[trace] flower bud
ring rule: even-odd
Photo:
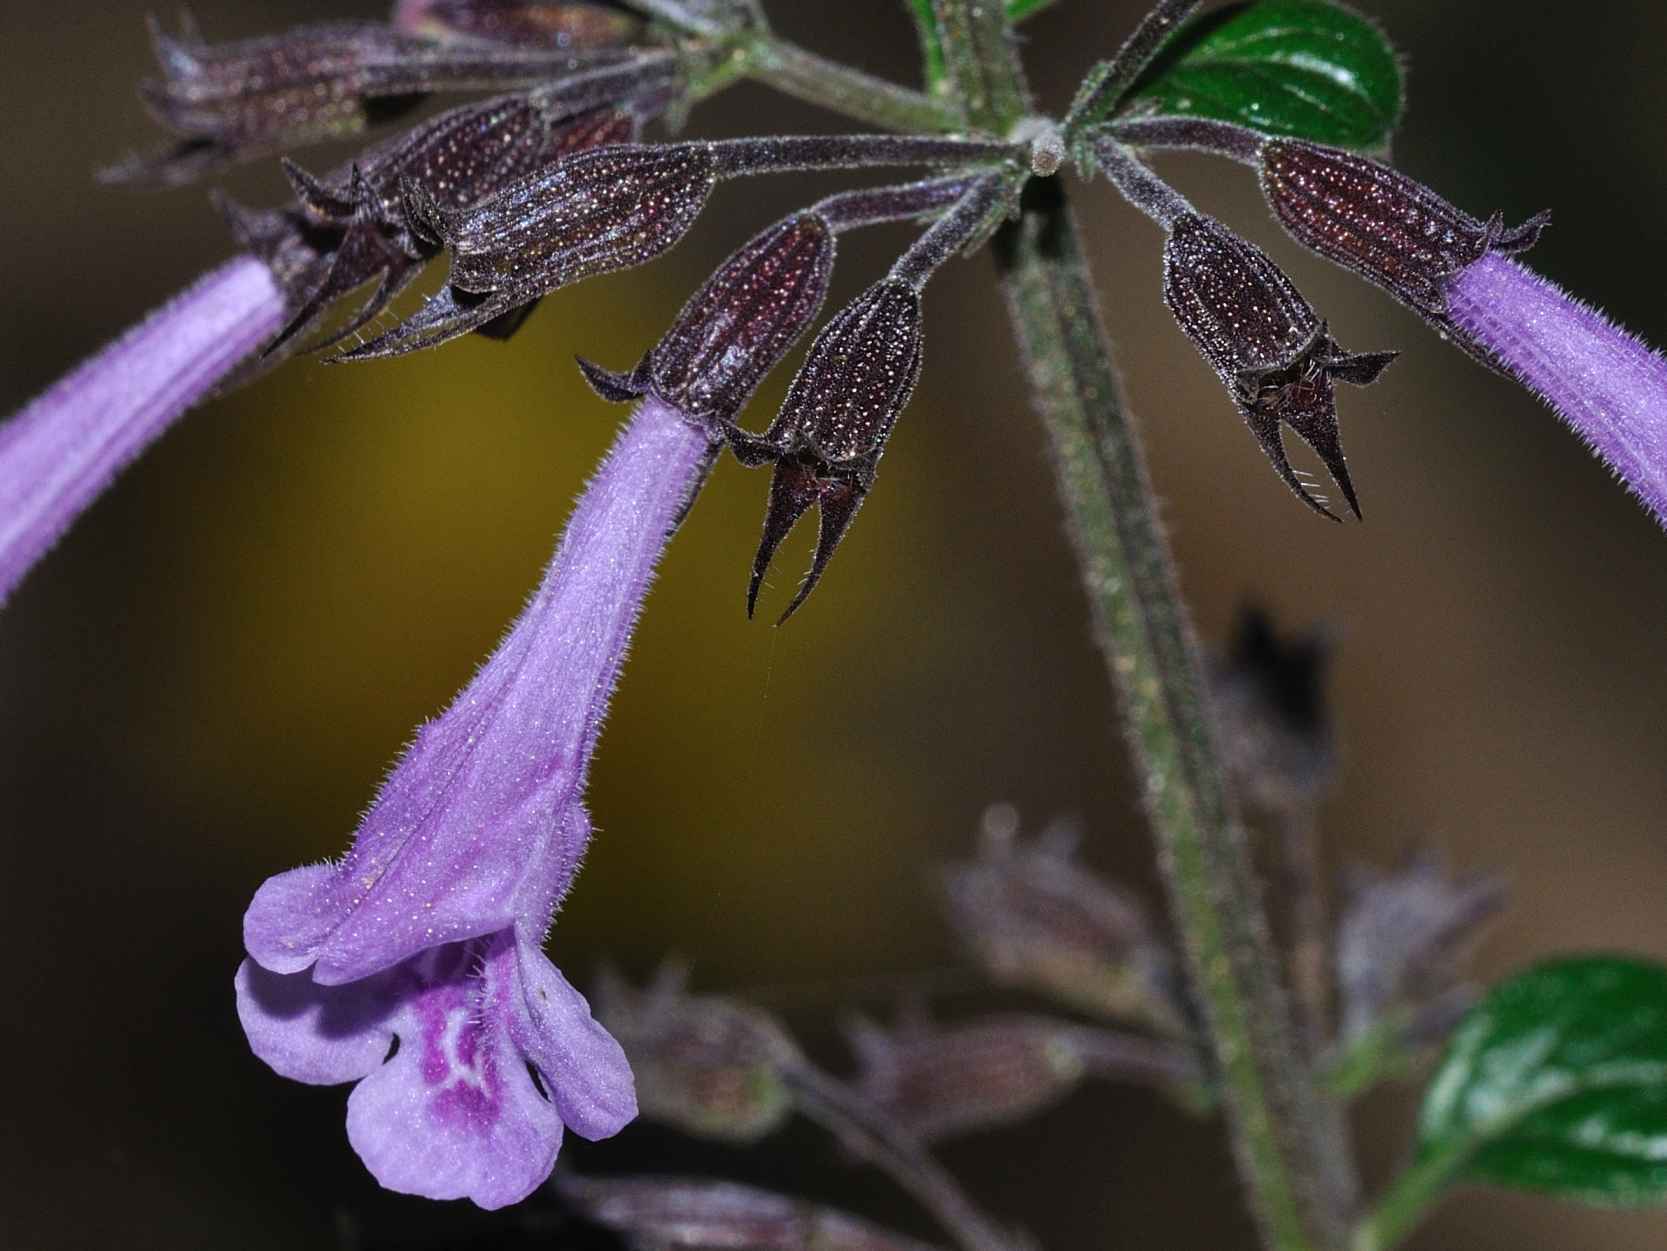
[[[1209,687],[1223,754],[1235,792],[1259,812],[1288,813],[1312,806],[1335,776],[1336,760],[1324,687],[1331,648],[1323,629],[1283,636],[1260,608],[1243,609],[1227,654],[1210,666]]]
[[[315,283],[271,348],[276,348],[311,325],[331,303],[378,276],[382,282],[363,308],[312,349],[325,349],[369,323],[411,280],[435,251],[435,243],[413,233],[404,208],[408,197],[421,191],[438,210],[462,210],[517,178],[570,152],[633,138],[637,122],[629,112],[605,107],[556,121],[541,103],[526,97],[508,97],[453,109],[376,149],[328,181],[319,180],[289,161],[283,162],[308,225],[342,232],[323,278]]]
[[[599,4],[574,2],[541,3],[536,0],[400,0],[392,20],[396,29],[427,37],[477,39],[523,47],[578,50],[616,47],[633,42],[643,34],[643,22],[632,15]]]
[[[446,45],[373,23],[334,22],[298,27],[277,35],[210,45],[190,29],[176,37],[152,30],[162,77],[141,83],[140,95],[157,121],[183,138],[173,149],[152,157],[131,159],[104,172],[111,181],[186,182],[235,162],[362,131],[374,120],[383,121],[416,103],[426,92],[558,86],[589,66],[631,60],[625,52],[503,47],[472,40]],[[606,99],[589,99],[575,108],[605,103]],[[603,73],[601,83],[613,86],[614,76]]]
[[[464,209],[447,209],[426,189],[406,183],[405,211],[412,234],[444,245],[452,258],[448,284],[413,316],[384,335],[342,356],[344,360],[396,355],[436,345],[480,327],[552,291],[585,278],[646,263],[677,243],[697,218],[715,182],[712,157],[706,144],[616,145],[585,150],[514,181],[489,198]]]
[[[775,421],[762,437],[735,431],[731,444],[742,463],[775,462],[764,532],[748,591],[749,617],[773,553],[797,521],[813,505],[819,508],[822,524],[809,573],[780,620],[787,620],[814,588],[865,497],[894,424],[911,395],[921,368],[921,305],[919,292],[905,282],[886,278],[837,313],[817,337]]]
[[[1414,1026],[1456,991],[1463,991],[1463,966],[1484,925],[1503,907],[1505,892],[1501,879],[1487,873],[1451,878],[1439,857],[1424,853],[1391,875],[1363,868],[1353,871],[1348,898],[1337,926],[1336,952],[1341,1002],[1340,1034],[1344,1041],[1360,1038],[1380,1023],[1399,1016]]]
[[[580,1177],[569,1174],[559,1176],[555,1186],[562,1197],[591,1221],[636,1239],[643,1247],[713,1249],[746,1247],[750,1251],[933,1251],[922,1244],[838,1211],[795,1198],[733,1183],[662,1177]]]
[[[1288,139],[1265,142],[1260,151],[1262,186],[1272,211],[1300,243],[1377,284],[1443,330],[1449,330],[1446,286],[1458,273],[1489,252],[1513,255],[1534,245],[1550,218],[1543,212],[1513,230],[1506,230],[1500,213],[1483,222],[1462,212],[1431,190],[1387,165],[1349,151]]]
[[[465,292],[541,295],[584,278],[644,263],[675,244],[693,223],[714,184],[711,158],[704,145],[619,145],[583,152],[511,185],[485,201],[463,210],[448,210],[427,198],[423,217],[452,255],[451,285]]]
[[[649,390],[688,413],[730,427],[762,380],[779,362],[819,312],[831,275],[835,254],[834,232],[821,214],[805,210],[768,227],[728,258],[684,306],[671,328],[631,374],[615,374],[581,359],[581,367],[594,388],[606,399],[625,402]]]
[[[698,1136],[736,1142],[752,1142],[778,1129],[792,1113],[792,1098],[783,1075],[803,1062],[797,1046],[779,1023],[759,1009],[726,998],[687,995],[680,970],[668,970],[644,991],[636,991],[613,976],[604,981],[598,998],[597,1017],[624,1048],[636,1077],[639,1108],[643,1117],[671,1124]]]
[[[857,1085],[861,1093],[922,1141],[1011,1124],[1060,1102],[1087,1070],[1074,1042],[1075,1028],[1067,1023],[1016,1013],[943,1027],[916,1021],[893,1033],[866,1021],[854,1022],[849,1033],[862,1065]]]
[[[281,34],[214,45],[206,44],[190,29],[177,39],[152,29],[162,78],[140,84],[141,98],[160,123],[183,136],[230,150],[280,138],[286,146],[356,132],[364,127],[363,93],[370,84],[371,65],[391,62],[426,45],[373,23],[330,23],[296,28]]]
[[[1359,507],[1343,455],[1335,408],[1334,379],[1368,386],[1394,358],[1394,353],[1350,354],[1341,349],[1304,297],[1269,257],[1213,220],[1191,213],[1176,218],[1164,251],[1164,297],[1177,321],[1227,387],[1251,431],[1281,477],[1302,500],[1327,517],[1337,518],[1298,478],[1285,453],[1280,425],[1293,429],[1318,454],[1358,517]]]
[[[1057,825],[1029,843],[1016,842],[1012,822],[987,820],[985,836],[976,860],[948,865],[941,875],[950,922],[985,970],[998,983],[1037,990],[1101,1019],[1133,1019],[1172,1034],[1185,1029],[1173,955],[1152,932],[1144,910],[1133,896],[1080,866],[1075,860],[1076,834],[1067,827]]]

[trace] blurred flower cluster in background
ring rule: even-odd
[[[247,1053],[230,995],[248,894],[271,873],[337,852],[410,727],[444,706],[521,606],[577,493],[622,420],[586,388],[572,357],[632,361],[736,242],[809,198],[798,178],[725,185],[686,241],[656,266],[555,295],[508,346],[472,338],[412,359],[333,368],[305,359],[190,416],[122,479],[0,613],[0,770],[9,853],[0,916],[19,974],[3,1046],[15,1086],[0,1135],[0,1243],[37,1247],[560,1245],[538,1206],[490,1216],[380,1193],[341,1140],[339,1092],[283,1084]],[[743,612],[766,481],[723,464],[668,553],[610,716],[588,794],[597,834],[552,954],[586,988],[609,963],[640,985],[669,953],[693,962],[697,987],[763,1005],[830,1071],[857,1068],[838,1025],[856,1011],[891,1022],[898,998],[933,990],[943,1013],[1035,1007],[1022,991],[989,995],[934,906],[942,864],[965,858],[990,803],[1012,803],[1027,829],[1072,816],[1091,868],[1156,900],[1147,840],[1023,384],[1012,364],[987,259],[944,269],[926,298],[933,329],[912,417],[892,441],[886,475],[814,599],[781,631]],[[1293,504],[1158,301],[1161,234],[1105,189],[1078,195],[1115,335],[1201,633],[1226,647],[1239,606],[1254,599],[1284,626],[1325,625],[1335,774],[1318,812],[1330,874],[1434,848],[1458,877],[1503,869],[1511,892],[1475,967],[1489,977],[1552,950],[1618,946],[1667,955],[1667,740],[1658,729],[1667,651],[1667,572],[1657,527],[1529,396],[1444,346],[1414,316],[1295,247],[1267,216],[1252,174],[1201,158],[1163,159],[1199,208],[1228,219],[1290,269],[1345,343],[1401,348],[1401,364],[1349,404],[1344,430],[1365,524],[1328,525]],[[1667,118],[1655,65],[1667,14],[1613,0],[1575,29],[1479,0],[1456,22],[1444,4],[1372,0],[1412,63],[1397,163],[1472,212],[1557,213],[1533,261],[1655,343],[1667,342],[1653,242],[1667,207],[1667,156],[1646,140]],[[91,171],[155,142],[132,89],[151,69],[141,3],[123,0],[94,9],[10,6],[0,17],[13,174],[1,207],[9,297],[0,308],[0,412],[9,412],[104,339],[232,251],[201,190],[142,193],[94,186]],[[1148,1088],[1100,1084],[995,1135],[958,1136],[941,1153],[986,1208],[1052,1246],[1250,1245],[1219,1132]],[[926,1236],[907,1201],[795,1123],[760,1147],[710,1147],[644,1123],[571,1157],[578,1169],[720,1175],[826,1200]],[[1417,1247],[1657,1247],[1660,1215],[1573,1211],[1495,1195],[1445,1211]],[[771,5],[784,34],[901,80],[917,71],[901,4]],[[1143,4],[1064,4],[1025,28],[1034,81],[1057,110],[1092,54],[1109,53]],[[692,135],[743,134],[763,108],[777,130],[844,129],[815,110],[746,85],[698,112]],[[353,14],[319,0],[207,4],[196,14],[213,40]],[[910,233],[890,227],[844,240],[830,308],[875,280]],[[1366,1169],[1383,1176],[1404,1136],[1412,1098],[1388,1089],[1362,1106]],[[765,594],[780,605],[809,558],[809,526],[786,542]],[[252,204],[286,193],[275,161],[228,180]],[[781,370],[743,419],[761,429],[792,374]],[[1220,1203],[1186,1202],[1202,1176],[1219,1179]]]

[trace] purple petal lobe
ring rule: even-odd
[[[1595,309],[1569,296],[1554,284],[1513,261],[1490,253],[1463,270],[1445,289],[1451,327],[1484,355],[1540,396],[1615,473],[1663,527],[1667,529],[1667,360]]]
[[[596,1140],[612,1136],[638,1115],[632,1073],[621,1046],[592,1016],[588,1002],[541,952],[523,943],[517,949],[520,1001],[510,1023],[511,1035],[524,1055],[538,1068],[564,1123],[585,1139]]]
[[[269,878],[257,892],[244,917],[244,948],[256,963],[275,974],[295,974],[307,969],[317,960],[319,949],[341,920],[336,901],[337,870],[331,865],[304,866]]]
[[[0,604],[33,565],[125,467],[279,328],[284,312],[284,299],[265,264],[245,255],[213,271],[51,387],[0,428]]]
[[[357,1085],[349,1099],[347,1124],[350,1143],[381,1184],[391,1190],[438,1199],[467,1198],[490,1210],[521,1201],[550,1175],[560,1146],[563,1124],[556,1108],[540,1092],[506,1028],[518,993],[513,936],[506,932],[485,941],[437,949],[417,961],[425,984],[401,1012],[401,1044],[396,1054]]]
[[[235,980],[237,1012],[254,1054],[281,1075],[308,1084],[328,1085],[357,1080],[376,1070],[383,1062],[394,1034],[392,1019],[399,1004],[399,989],[411,979],[397,971],[345,987],[319,987],[305,974],[276,974],[247,959],[240,965]]]

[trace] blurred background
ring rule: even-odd
[[[381,1194],[349,1151],[341,1091],[281,1081],[248,1054],[231,1006],[243,908],[268,874],[338,852],[414,724],[441,708],[497,639],[537,577],[575,494],[622,418],[582,387],[571,355],[630,365],[724,253],[821,187],[796,178],[726,184],[688,241],[657,265],[551,297],[509,346],[472,339],[411,359],[348,369],[303,361],[193,414],[119,481],[0,613],[0,924],[15,975],[0,1040],[10,1081],[0,1129],[0,1243],[16,1247],[560,1245],[521,1211],[495,1216]],[[596,763],[588,799],[599,833],[551,952],[581,986],[608,960],[641,978],[668,952],[692,959],[696,987],[746,994],[782,1012],[832,1067],[847,1062],[832,1025],[853,1006],[884,1013],[894,975],[954,972],[964,961],[929,900],[932,866],[968,852],[985,806],[1009,800],[1031,829],[1060,814],[1081,817],[1089,862],[1156,899],[1149,843],[987,259],[951,266],[929,290],[925,376],[860,520],[807,609],[781,631],[741,610],[767,479],[725,463],[672,547],[643,621]],[[1160,235],[1102,185],[1078,190],[1105,306],[1201,634],[1220,641],[1247,599],[1292,628],[1323,622],[1339,641],[1331,687],[1343,764],[1323,816],[1328,867],[1392,862],[1416,844],[1510,877],[1512,905],[1481,953],[1490,979],[1556,950],[1623,949],[1667,958],[1666,537],[1530,396],[1473,365],[1381,295],[1285,242],[1243,169],[1198,158],[1165,163],[1183,189],[1282,259],[1348,347],[1405,349],[1382,384],[1341,397],[1346,444],[1367,520],[1337,527],[1312,516],[1278,481],[1158,299]],[[1554,21],[1509,0],[1369,0],[1409,62],[1409,104],[1398,162],[1475,213],[1556,212],[1533,264],[1658,344],[1667,342],[1659,242],[1667,199],[1661,59],[1667,8],[1596,0]],[[93,168],[158,141],[132,90],[150,68],[141,1],[0,7],[9,177],[1,201],[0,412],[7,412],[229,250],[201,191],[144,194],[95,186]],[[1155,1095],[1099,1085],[1023,1127],[950,1143],[943,1158],[992,1211],[1053,1247],[1253,1247],[1218,1124],[1187,1119]],[[924,1235],[931,1228],[889,1187],[798,1131],[750,1152],[700,1147],[636,1126],[612,1143],[572,1149],[581,1167],[729,1173],[840,1201]],[[1416,1246],[1659,1248],[1665,1219],[1478,1193],[1448,1204]],[[1062,109],[1090,57],[1112,51],[1143,7],[1134,0],[1075,0],[1026,27],[1030,68],[1049,109]],[[810,5],[768,5],[784,34],[903,80],[917,68],[896,0]],[[198,0],[195,14],[212,39],[379,10],[320,0]],[[698,112],[695,134],[827,129],[826,114],[745,86]],[[1371,1097],[1358,1116],[1368,1181],[1380,1185],[1404,1156],[1416,1093],[1410,1086]],[[892,229],[845,240],[834,301],[868,283],[909,237]],[[809,554],[804,532],[779,555],[760,617],[780,610]],[[225,181],[254,203],[284,190],[270,161]],[[764,424],[791,374],[781,370],[749,414]]]

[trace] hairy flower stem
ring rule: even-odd
[[[1205,701],[1197,649],[1156,516],[1141,451],[1121,394],[1063,190],[1050,180],[1032,183],[1022,220],[997,236],[997,263],[1038,409],[1051,438],[1056,474],[1095,618],[1096,632],[1123,707],[1146,795],[1173,912],[1208,1025],[1243,1177],[1268,1245],[1278,1251],[1335,1251],[1343,1245],[1354,1189],[1348,1166],[1326,1127],[1338,1114],[1320,1098],[1295,1043],[1278,961],[1241,827],[1229,802]]]
[[[946,72],[968,120],[975,128],[1003,135],[1030,110],[1030,95],[1016,56],[1013,32],[1004,5],[993,0],[932,0],[941,32]]]
[[[817,136],[780,136],[718,140],[705,144],[715,174],[720,177],[826,170],[840,170],[903,165],[936,165],[949,166],[1007,160],[1022,161],[1029,155],[1026,145],[997,141],[930,136],[853,134]]]
[[[792,96],[885,129],[910,132],[952,132],[964,129],[964,121],[954,105],[821,57],[772,35],[760,35],[745,51],[748,75]]]
[[[929,1210],[965,1251],[1018,1251],[1018,1240],[1004,1232],[968,1198],[953,1179],[910,1132],[894,1122],[886,1112],[843,1083],[809,1065],[798,1065],[783,1074],[800,1112],[837,1136],[849,1149],[883,1172]]]
[[[1073,142],[1083,126],[1092,124],[1112,111],[1184,22],[1199,6],[1201,0],[1160,0],[1112,59],[1101,64],[1084,82],[1066,120],[1067,140]]]

